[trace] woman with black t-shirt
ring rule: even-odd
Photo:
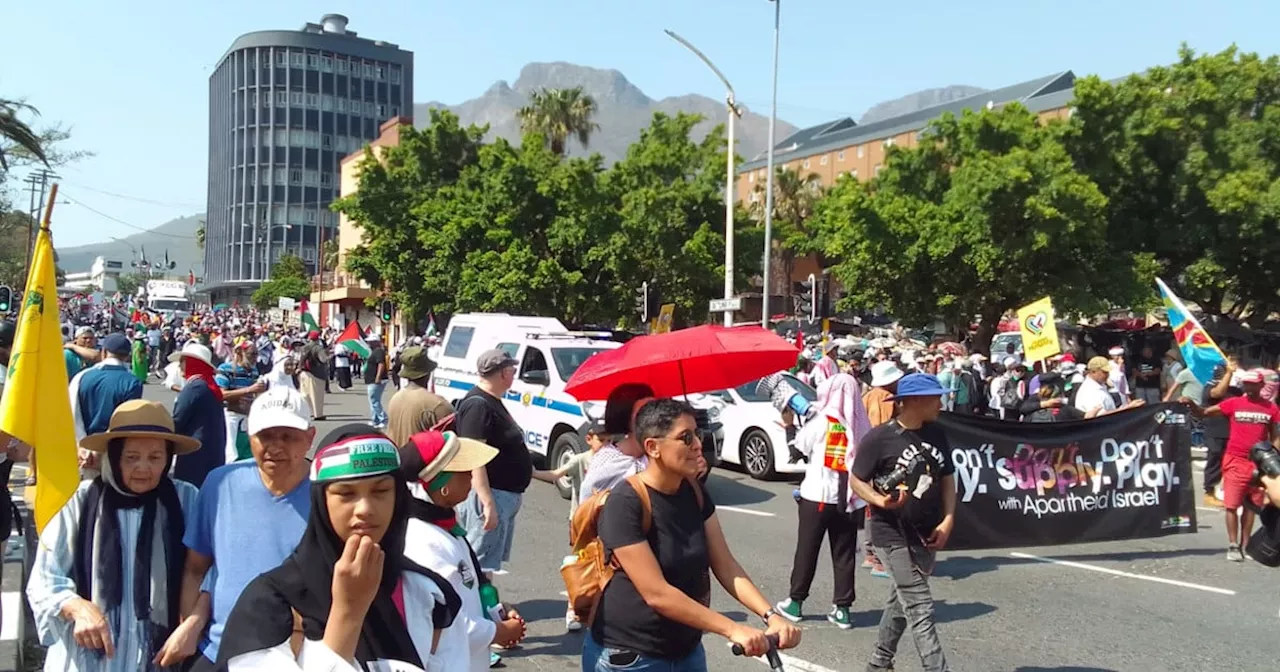
[[[585,638],[582,663],[583,672],[604,672],[615,669],[640,670],[660,669],[675,672],[704,672],[708,669],[701,639],[703,632],[714,632],[743,647],[747,656],[759,656],[768,650],[766,634],[778,636],[780,650],[798,646],[801,632],[774,611],[729,550],[712,502],[696,482],[702,452],[693,410],[686,402],[659,398],[644,405],[635,419],[635,433],[649,459],[646,469],[625,484],[617,484],[603,508],[598,525],[599,537],[619,568],[603,593],[593,617],[590,635]],[[751,628],[709,608],[712,572],[729,594],[762,619],[767,631]],[[643,499],[649,501],[651,514],[646,522]],[[644,488],[644,494],[636,492],[634,484]]]

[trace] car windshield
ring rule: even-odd
[[[766,402],[771,401],[767,395],[761,395],[757,393],[758,379],[734,388],[738,395],[746,402]],[[817,393],[812,387],[790,374],[783,374],[783,379],[794,388],[808,401],[816,401]]]
[[[596,354],[609,348],[576,347],[558,348],[552,347],[551,352],[558,374],[563,382],[567,382],[572,375],[587,359]]]
[[[149,303],[149,307],[155,310],[187,310],[189,305],[187,300],[183,299],[151,299]]]

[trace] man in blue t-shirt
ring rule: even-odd
[[[180,599],[182,621],[168,640],[180,652],[194,651],[198,641],[199,657],[190,670],[213,669],[222,632],[238,597],[251,580],[282,563],[297,545],[307,525],[310,501],[307,455],[316,434],[310,423],[311,411],[304,398],[293,388],[276,387],[259,396],[252,405],[247,421],[253,459],[226,465],[210,471],[198,496],[194,523],[185,532],[184,543],[188,549]]]

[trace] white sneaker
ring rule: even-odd
[[[568,608],[565,615],[565,620],[566,630],[570,632],[576,632],[582,630],[583,625],[572,608]]]
[[[1234,544],[1230,544],[1227,553],[1227,559],[1232,562],[1243,562],[1244,557],[1239,546]]]

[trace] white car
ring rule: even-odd
[[[723,429],[723,442],[720,453],[721,462],[738,464],[751,476],[758,479],[766,479],[778,474],[796,474],[805,472],[805,462],[788,463],[789,453],[786,447],[786,435],[781,423],[781,414],[772,404],[769,397],[756,394],[757,380],[737,387],[712,393],[725,403],[717,418]],[[813,388],[789,374],[784,374],[789,383],[811,402],[816,401],[817,395]]]

